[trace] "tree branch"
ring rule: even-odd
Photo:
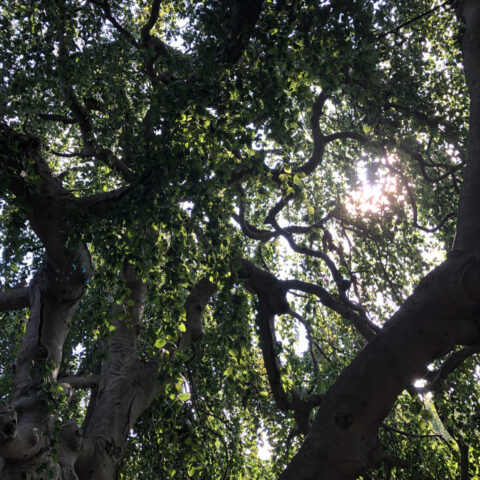
[[[147,292],[147,285],[138,276],[133,266],[127,261],[125,261],[121,273],[121,280],[124,284],[125,292],[121,305],[115,304],[112,312],[115,329],[112,336],[110,346],[110,353],[112,368],[116,370],[132,362],[137,358],[136,345],[142,322],[142,318]]]
[[[77,376],[71,376],[59,378],[58,381],[59,384],[65,384],[74,389],[88,389],[97,388],[100,380],[100,375],[94,375],[89,377]]]
[[[322,402],[322,396],[315,394],[302,394],[295,390],[285,391],[281,376],[281,366],[278,356],[274,320],[275,315],[288,313],[292,314],[286,296],[287,290],[284,286],[282,281],[278,280],[274,275],[261,269],[248,260],[243,259],[241,267],[238,273],[239,277],[245,281],[247,286],[258,298],[258,304],[256,321],[259,329],[260,341],[264,362],[269,382],[275,402],[278,408],[283,411],[293,410],[296,422],[296,429],[299,433],[307,434],[310,427],[310,412]]]
[[[428,384],[423,387],[415,388],[420,393],[431,391],[437,392],[440,391],[442,382],[457,368],[466,360],[473,355],[480,352],[480,343],[470,346],[464,347],[461,349],[450,354],[448,358],[443,363],[438,371],[434,372],[428,372],[428,376],[431,380]]]
[[[211,298],[217,290],[217,286],[209,281],[207,278],[203,278],[195,285],[185,301],[186,317],[186,331],[180,339],[178,348],[181,352],[187,350],[189,346],[203,338],[204,332],[202,321],[202,316],[205,309]]]
[[[222,52],[223,60],[229,64],[235,64],[239,59],[246,47],[250,38],[251,33],[260,15],[262,8],[263,0],[243,0],[236,3],[234,8],[235,10],[232,23],[230,39],[229,40],[230,45]]]
[[[0,292],[0,312],[15,310],[20,310],[30,306],[30,286],[19,286],[21,287],[16,287],[8,291]]]
[[[365,317],[360,315],[343,303],[337,300],[325,289],[319,285],[305,282],[294,279],[292,280],[286,280],[282,281],[283,286],[288,290],[299,290],[306,293],[315,295],[325,307],[329,308],[337,313],[343,318],[351,322],[362,336],[369,341],[373,339],[376,333],[381,329],[374,324]]]

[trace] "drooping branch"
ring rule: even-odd
[[[124,178],[124,180],[131,181],[134,177],[133,173],[123,160],[115,155],[110,149],[100,147],[95,140],[94,130],[90,115],[89,109],[81,103],[75,92],[74,87],[70,73],[68,61],[68,51],[65,39],[61,38],[59,52],[59,84],[74,119],[79,126],[82,135],[83,147],[81,151],[82,156],[94,158],[111,168]],[[84,103],[89,103],[85,99]]]
[[[384,429],[398,434],[404,436],[411,438],[431,438],[435,439],[436,438],[444,440],[444,437],[440,434],[416,434],[404,431],[390,425],[384,424],[382,424],[382,428],[384,428]]]
[[[75,119],[64,115],[54,114],[49,114],[41,113],[38,115],[40,119],[48,121],[60,122],[69,125],[75,124],[78,121]]]
[[[460,480],[468,480],[471,478],[469,474],[469,454],[468,456],[469,449],[468,445],[463,441],[463,437],[457,432],[455,432],[452,426],[452,421],[447,421],[447,418],[443,415],[441,410],[438,407],[438,399],[436,393],[436,391],[433,396],[433,405],[438,416],[443,426],[454,441],[457,445],[460,457],[459,465],[460,469]]]
[[[259,330],[261,348],[269,382],[276,405],[282,411],[293,410],[296,423],[294,433],[308,434],[310,426],[310,412],[321,403],[322,399],[320,395],[309,393],[303,394],[294,389],[286,391],[283,385],[281,374],[281,366],[278,354],[274,320],[275,315],[286,314],[293,314],[286,298],[286,289],[283,282],[277,279],[273,274],[264,271],[252,263],[244,259],[238,274],[240,278],[244,280],[247,286],[258,297],[257,322]]]
[[[239,277],[245,280],[248,288],[258,296],[258,303],[257,324],[259,328],[261,346],[266,370],[269,382],[278,408],[285,411],[289,409],[287,395],[283,387],[280,370],[281,368],[280,362],[276,351],[276,338],[274,324],[274,319],[275,315],[288,313],[291,309],[285,296],[286,290],[276,278],[273,274],[264,271],[257,267],[252,263],[246,260],[242,260],[242,266],[238,273]]]
[[[418,164],[423,177],[427,182],[432,183],[436,183],[440,182],[450,176],[454,173],[464,168],[465,164],[461,163],[457,165],[429,164],[425,161],[420,153],[416,152],[404,143],[400,143],[397,148],[406,153],[412,158],[417,161]],[[426,168],[428,166],[437,168],[441,167],[446,169],[446,171],[440,175],[436,177],[432,177],[427,173]]]
[[[132,33],[123,27],[115,17],[112,12],[109,2],[106,0],[88,0],[89,2],[98,6],[102,9],[105,19],[107,19],[120,34],[134,46],[137,48],[141,48],[141,46]]]
[[[161,39],[150,33],[159,17],[161,0],[153,0],[149,18],[140,31],[140,41],[117,20],[113,14],[110,4],[107,0],[88,0],[92,3],[100,7],[103,13],[104,18],[109,21],[118,33],[132,45],[139,50],[144,49],[151,49],[152,53],[147,58],[145,62],[145,70],[154,85],[158,85],[158,78],[165,84],[170,83],[171,78],[168,74],[155,72],[154,66],[157,59],[161,56],[169,56],[169,50],[173,48],[165,44]]]
[[[446,222],[451,218],[455,217],[455,213],[451,212],[444,216],[440,222],[436,226],[432,227],[424,227],[418,223],[418,210],[417,205],[412,187],[410,185],[408,180],[403,172],[399,169],[387,163],[386,165],[387,169],[394,173],[400,180],[400,181],[407,192],[407,197],[409,202],[412,209],[413,219],[413,225],[420,230],[430,233],[433,233],[441,229]],[[449,171],[445,176],[451,175]]]
[[[452,4],[452,0],[447,0],[441,4],[434,7],[426,11],[421,13],[397,26],[392,29],[385,32],[380,33],[377,38],[379,39],[383,37],[386,37],[391,34],[396,34],[403,28],[419,20],[420,19],[430,15],[437,10],[446,6]]]
[[[313,347],[315,346],[319,352],[321,352],[324,357],[329,361],[330,361],[321,348],[313,339],[312,336],[310,326],[303,318],[300,314],[292,310],[288,313],[294,318],[295,318],[304,326],[308,343],[308,347],[310,356],[314,367],[314,378],[317,378],[319,370],[318,362]]]

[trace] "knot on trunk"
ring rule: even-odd
[[[9,405],[4,402],[0,403],[0,443],[7,443],[11,442],[15,439],[17,432],[16,425],[17,427],[17,414],[15,410]]]

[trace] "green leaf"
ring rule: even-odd
[[[372,131],[372,127],[370,125],[364,124],[362,128],[363,128],[363,131],[365,135],[367,135]]]
[[[186,392],[179,395],[178,394],[178,398],[181,402],[185,402],[189,400],[191,396],[190,393]]]

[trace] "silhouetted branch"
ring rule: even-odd
[[[442,383],[448,376],[452,372],[462,364],[466,360],[473,355],[480,352],[480,344],[475,344],[475,345],[464,347],[461,349],[450,354],[446,360],[443,363],[437,372],[429,372],[429,376],[431,380],[428,385],[416,389],[418,392],[439,391]]]
[[[20,310],[24,308],[29,307],[30,303],[30,287],[26,286],[19,286],[7,291],[0,292],[0,312],[3,312],[15,310]]]
[[[251,33],[260,15],[262,8],[263,0],[243,0],[235,3],[234,12],[229,43],[230,43],[224,51],[223,56],[224,61],[229,64],[235,64],[239,59],[246,47],[250,38]]]

